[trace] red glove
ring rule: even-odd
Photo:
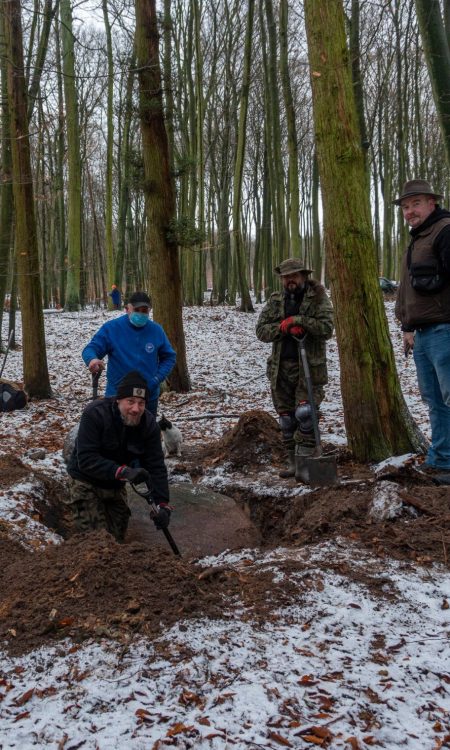
[[[303,327],[299,326],[292,326],[289,331],[289,334],[295,336],[300,337],[304,335],[305,331]]]
[[[293,316],[287,318],[282,321],[279,327],[280,332],[284,335],[288,334],[291,327],[295,325]]]

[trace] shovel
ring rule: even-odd
[[[321,441],[319,429],[317,412],[314,400],[312,382],[305,345],[305,336],[300,337],[292,336],[299,344],[302,363],[307,386],[308,398],[311,408],[314,436],[316,445],[313,456],[302,457],[304,464],[300,470],[299,474],[301,479],[311,485],[320,486],[325,486],[334,484],[338,481],[336,461],[334,456],[324,456]]]

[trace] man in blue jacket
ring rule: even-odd
[[[151,307],[151,300],[145,292],[135,292],[130,297],[126,306],[126,314],[104,323],[83,350],[82,356],[92,375],[104,369],[103,358],[108,355],[106,397],[115,396],[120,380],[131,370],[138,370],[145,378],[148,386],[147,409],[156,416],[161,382],[169,375],[175,364],[176,355],[162,327],[148,318]]]

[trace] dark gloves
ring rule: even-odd
[[[123,464],[116,472],[115,477],[116,480],[121,480],[130,482],[134,484],[146,483],[150,483],[150,474],[146,469],[142,468],[132,468]]]
[[[170,520],[171,510],[169,505],[165,503],[160,503],[157,507],[158,513],[152,517],[156,528],[159,530],[163,530],[168,528]]]

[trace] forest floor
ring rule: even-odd
[[[254,339],[255,318],[233,310],[205,308],[184,311],[192,391],[187,394],[164,393],[159,408],[183,430],[183,456],[167,460],[172,485],[186,484],[194,493],[207,490],[228,495],[254,524],[261,538],[255,546],[232,545],[215,556],[176,558],[163,543],[149,547],[131,525],[125,545],[119,545],[104,532],[74,536],[63,500],[66,490],[61,450],[65,436],[89,398],[89,380],[78,353],[93,331],[114,312],[47,313],[46,334],[55,398],[0,417],[0,687],[0,748],[122,749],[295,747],[366,748],[450,748],[450,581],[448,563],[450,539],[450,488],[439,486],[420,471],[421,456],[392,457],[376,467],[354,463],[346,448],[335,341],[330,343],[330,380],[321,420],[325,451],[336,456],[339,484],[315,489],[277,475],[285,460],[263,370],[268,347]],[[418,397],[413,363],[404,364],[399,347],[400,335],[392,318],[392,301],[386,303],[402,386],[409,406],[426,433],[426,414]],[[20,380],[20,352],[11,352],[5,376]]]

